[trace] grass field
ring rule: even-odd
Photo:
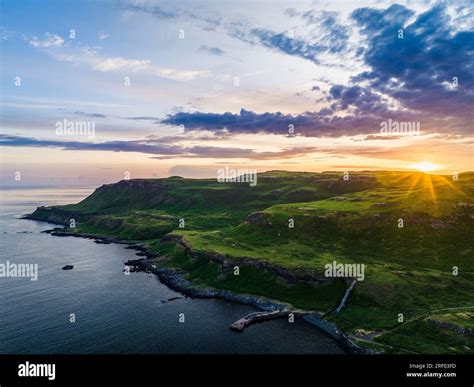
[[[220,183],[210,179],[197,180],[178,178],[124,181],[101,187],[79,204],[39,209],[32,215],[38,219],[62,221],[66,225],[71,217],[78,220],[75,231],[115,237],[146,244],[162,256],[158,264],[182,270],[198,286],[207,286],[260,295],[290,303],[296,308],[329,312],[338,304],[348,285],[348,280],[324,278],[324,266],[332,262],[365,264],[365,280],[358,282],[346,306],[339,314],[327,316],[346,332],[354,334],[359,330],[378,331],[372,343],[393,352],[410,351],[428,353],[448,353],[473,352],[472,336],[448,329],[422,316],[438,309],[474,306],[474,253],[473,249],[474,215],[474,173],[464,173],[457,177],[429,175],[417,172],[352,172],[346,181],[340,173],[300,173],[273,171],[259,174],[257,187],[242,183]],[[472,327],[473,314],[453,313],[437,315],[440,320],[464,327]],[[306,277],[295,282],[266,269],[266,264]],[[219,255],[230,265],[238,265],[241,273],[237,276],[208,257]],[[181,237],[194,254],[167,240],[161,240],[164,235]]]

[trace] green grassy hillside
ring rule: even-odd
[[[66,224],[73,217],[78,226],[70,231],[107,236],[143,243],[161,255],[156,264],[183,270],[198,286],[208,286],[261,295],[287,302],[298,308],[330,312],[340,301],[350,281],[324,277],[324,266],[332,262],[365,264],[365,280],[358,282],[346,307],[338,315],[328,314],[342,329],[357,336],[359,331],[372,332],[371,340],[385,350],[392,351],[396,348],[425,352],[440,352],[446,341],[454,340],[447,352],[474,352],[469,334],[454,333],[419,316],[444,308],[463,308],[473,306],[474,282],[473,222],[474,218],[474,173],[463,173],[456,181],[450,177],[401,172],[365,172],[351,173],[348,180],[344,180],[341,173],[299,173],[272,171],[258,175],[258,183],[254,188],[245,183],[220,183],[210,179],[197,180],[180,178],[131,180],[103,186],[79,204],[38,209],[31,217]],[[460,326],[472,324],[472,313],[467,318],[455,320]],[[237,265],[241,273],[236,277],[232,269]],[[459,271],[453,276],[454,265]]]

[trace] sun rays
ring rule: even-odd
[[[415,195],[436,205],[438,202],[440,195],[445,196],[446,194],[453,195],[468,196],[459,186],[454,178],[452,180],[445,176],[439,175],[434,175],[422,172],[415,172],[415,171],[397,179],[397,181],[406,180],[410,183],[404,195],[405,200]]]

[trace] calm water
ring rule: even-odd
[[[91,193],[92,189],[9,189],[0,191],[0,263],[12,262],[39,264],[39,279],[34,283],[28,278],[0,278],[0,353],[239,353],[343,353],[336,344],[313,327],[301,321],[291,324],[281,319],[254,325],[242,333],[230,332],[229,324],[255,309],[219,300],[200,300],[185,298],[165,303],[161,301],[182,295],[169,289],[154,276],[142,273],[123,274],[123,263],[135,257],[135,252],[118,245],[102,245],[86,239],[54,237],[40,232],[54,226],[45,223],[18,219],[21,215],[31,212],[39,205],[75,203]],[[72,271],[60,270],[66,264],[75,265]],[[185,313],[185,323],[178,323],[179,313]],[[76,315],[76,323],[69,322],[71,312]]]

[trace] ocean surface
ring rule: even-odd
[[[123,274],[124,262],[135,257],[135,252],[114,244],[98,244],[91,240],[69,237],[56,237],[41,232],[55,226],[46,223],[20,219],[22,215],[33,211],[37,206],[75,203],[87,196],[94,189],[0,189],[0,264],[13,263],[39,264],[38,281],[32,281],[28,278],[0,278],[0,354],[67,354],[158,353],[162,354],[229,353],[266,354],[289,353],[344,353],[335,342],[301,319],[291,324],[284,319],[254,324],[241,333],[231,331],[229,327],[232,322],[255,310],[254,308],[220,300],[203,300],[186,298],[168,288],[153,275],[144,273]],[[74,265],[74,270],[65,271],[61,268],[66,264]],[[185,317],[185,323],[178,322],[181,312]],[[75,322],[70,322],[71,314],[75,314]],[[168,302],[172,297],[183,297]]]

